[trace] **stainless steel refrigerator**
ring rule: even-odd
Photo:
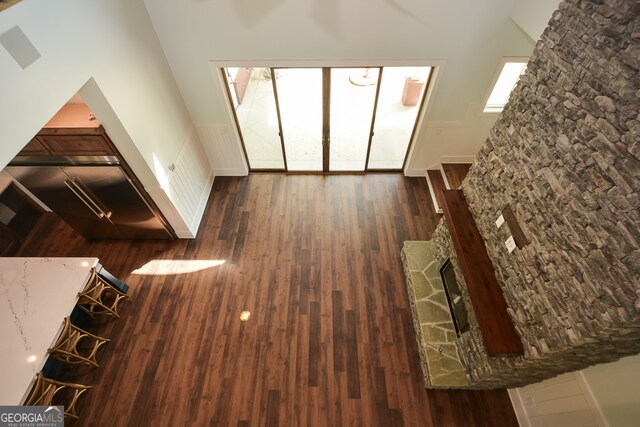
[[[80,234],[89,239],[169,239],[173,237],[165,221],[144,198],[120,164],[116,156],[41,157],[16,157],[5,170]]]

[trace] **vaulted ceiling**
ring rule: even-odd
[[[496,117],[479,115],[480,105],[486,95],[502,58],[508,56],[527,57],[533,49],[535,33],[545,27],[558,1],[527,2],[523,0],[487,0],[483,2],[420,0],[265,0],[258,2],[246,0],[196,0],[176,2],[144,0],[153,24],[191,116],[196,123],[222,122],[228,120],[220,85],[212,70],[217,65],[234,63],[279,64],[288,62],[299,65],[311,60],[315,64],[362,62],[378,65],[390,60],[405,60],[409,66],[414,60],[443,60],[445,64],[438,76],[437,89],[430,103],[428,122],[418,139],[430,141],[429,146],[454,146],[445,139],[452,139],[462,154],[475,153]],[[428,136],[427,127],[440,129]],[[438,157],[433,153],[422,153],[423,157]],[[513,16],[519,16],[517,24]]]

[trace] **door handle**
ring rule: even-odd
[[[76,183],[74,178],[65,177],[64,184],[85,204],[97,217],[101,219],[106,216],[105,212],[100,209],[83,190]]]
[[[108,208],[91,194],[91,192],[83,188],[82,182],[77,180],[74,176],[69,177],[69,178],[74,186],[90,203],[104,217],[108,219],[112,216],[112,212],[108,210]]]

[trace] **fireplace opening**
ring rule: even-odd
[[[467,312],[462,295],[458,286],[453,266],[449,260],[447,260],[440,270],[441,277],[444,284],[445,292],[449,306],[456,332],[458,337],[469,329],[468,317]]]

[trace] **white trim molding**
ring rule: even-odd
[[[180,237],[195,238],[212,188],[215,175],[203,146],[197,134],[196,129],[192,127],[188,137],[184,142],[174,162],[169,166],[167,174],[167,182],[163,189],[174,205],[177,211],[184,220],[186,228],[176,232]]]
[[[579,371],[564,374],[538,383],[519,388],[507,390],[520,426],[522,427],[551,426],[594,425],[600,427],[610,427],[599,406],[583,373]]]
[[[201,141],[210,160],[216,176],[246,176],[249,172],[242,150],[240,139],[236,129],[235,125],[228,125],[224,123],[210,123],[206,124],[196,124],[196,129]]]

